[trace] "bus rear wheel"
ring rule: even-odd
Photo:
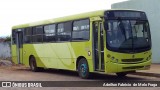
[[[39,68],[37,66],[36,59],[33,57],[31,57],[29,61],[30,69],[35,72],[39,71]]]
[[[88,64],[85,58],[83,58],[79,61],[78,66],[78,73],[81,78],[85,79],[89,78],[89,69]]]
[[[119,77],[124,77],[128,74],[125,72],[120,72],[115,74]]]

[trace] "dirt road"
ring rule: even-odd
[[[61,70],[46,70],[42,72],[33,72],[28,68],[27,68],[24,66],[1,66],[0,69],[0,81],[104,81],[111,80],[109,81],[120,80],[125,80],[130,81],[134,80],[141,81],[139,80],[147,81],[151,81],[156,80],[160,81],[160,78],[152,77],[143,76],[131,75],[127,75],[127,77],[123,78],[118,78],[116,75],[110,74],[105,75],[101,74],[94,74],[92,79],[87,79],[89,80],[79,78],[77,72]],[[43,89],[50,90],[71,90],[91,90],[107,90],[105,89],[113,90],[118,89],[129,90],[127,89],[133,90],[136,88],[124,87],[113,87],[115,88],[109,87],[66,87],[51,87],[49,88],[24,88],[22,89],[25,90],[45,90]],[[22,88],[0,88],[0,90],[21,90]],[[150,89],[154,90],[158,90],[158,88],[146,88],[147,89],[145,90],[150,90]],[[141,90],[144,90],[145,88],[139,87],[137,87]]]

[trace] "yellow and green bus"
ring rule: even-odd
[[[39,71],[42,69],[52,68],[69,70],[78,71],[80,78],[88,78],[92,73],[115,73],[119,76],[124,76],[130,72],[134,72],[137,70],[146,70],[150,68],[151,62],[151,38],[149,24],[146,14],[142,11],[134,10],[110,10],[101,10],[85,13],[69,16],[52,19],[46,20],[30,23],[14,26],[12,28],[12,59],[14,63],[19,64],[23,64],[30,67],[32,71]]]

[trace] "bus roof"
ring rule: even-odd
[[[63,22],[72,20],[79,19],[87,18],[97,16],[103,16],[105,11],[119,10],[123,10],[121,9],[111,9],[109,10],[99,10],[85,13],[74,15],[66,16],[52,19],[44,20],[35,22],[29,23],[18,25],[12,27],[12,29],[16,29],[21,28],[29,27],[42,25],[54,23]],[[124,9],[127,10],[131,10],[129,9]],[[136,11],[138,10],[133,10]]]

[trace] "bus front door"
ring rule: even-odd
[[[18,64],[22,64],[23,62],[23,33],[21,29],[18,29],[16,32],[16,46],[17,60]]]
[[[93,23],[93,48],[94,56],[93,54],[94,61],[94,65],[95,71],[104,71],[104,46],[103,31],[102,22],[98,21],[94,22]]]

